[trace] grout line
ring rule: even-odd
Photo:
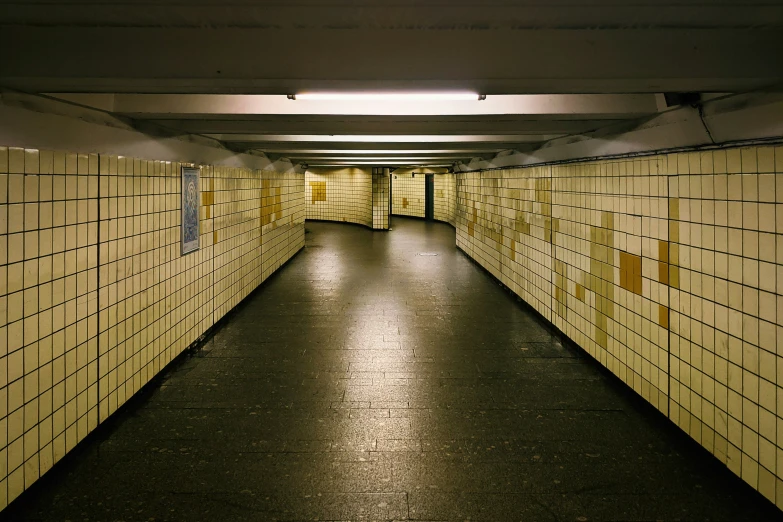
[[[98,199],[97,204],[98,208],[97,241],[96,247],[97,249],[97,295],[96,299],[97,307],[97,316],[96,320],[97,328],[97,356],[96,365],[97,379],[96,384],[97,406],[96,404],[97,412],[96,427],[101,424],[101,388],[100,384],[101,378],[101,309],[101,227],[102,205],[103,199],[101,193],[101,163],[103,154],[98,154]]]
[[[666,381],[666,417],[671,420],[671,394],[672,356],[671,352],[672,342],[672,320],[672,298],[671,277],[667,274],[668,280],[667,288],[668,300],[668,315],[667,356],[668,360],[667,364]],[[666,207],[667,217],[666,223],[667,229],[668,254],[667,265],[667,270],[671,271],[671,248],[672,244],[670,234],[672,218],[669,211],[671,198],[670,181],[672,176],[670,174],[666,179],[667,209]],[[677,177],[679,185],[679,173],[673,177]]]

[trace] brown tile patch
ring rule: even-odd
[[[473,237],[475,233],[475,224],[477,221],[477,211],[476,204],[477,203],[473,202],[472,215],[472,220],[468,222],[468,232],[469,236]],[[403,200],[404,202],[407,200]]]
[[[679,267],[673,265],[669,265],[669,281],[668,283],[671,288],[679,289]]]
[[[407,208],[409,204],[407,197],[402,199],[402,204],[403,208]]]
[[[282,212],[282,203],[281,186],[273,187],[270,180],[262,180],[261,197],[261,209],[260,218],[261,226],[276,222],[281,216]],[[323,197],[322,201],[326,201],[326,195],[325,190],[326,182],[309,182],[313,188],[312,193],[313,203],[316,201],[316,197]]]
[[[614,212],[608,212],[604,211],[601,215],[601,227],[610,230],[614,230]]]
[[[666,285],[669,285],[669,265],[666,263],[658,261],[659,271],[659,282]]]
[[[670,198],[668,201],[668,211],[669,209],[668,215],[669,219],[678,220],[680,215],[679,212],[679,198]]]
[[[551,179],[547,178],[539,178],[535,180],[535,201],[539,203],[546,204],[551,203]],[[542,214],[547,215],[551,215],[544,209],[542,204]]]
[[[213,231],[213,245],[218,243],[218,231]]]
[[[585,301],[585,289],[582,285],[578,284],[576,284],[575,293],[577,299],[583,302]]]
[[[201,193],[202,202],[201,203],[205,208],[205,219],[211,219],[212,215],[211,207],[215,204],[214,182],[214,178],[209,180],[210,190]]]
[[[620,283],[622,288],[628,291],[641,295],[642,293],[642,260],[640,256],[620,251]]]
[[[557,302],[562,304],[566,304],[566,292],[561,288],[556,286],[555,291],[555,297]]]
[[[669,263],[669,244],[667,241],[659,240],[659,261]]]
[[[659,304],[659,325],[669,330],[669,308]]]
[[[615,304],[613,300],[608,298],[597,294],[596,299],[596,310],[605,316],[609,318],[614,319],[614,312]]]
[[[560,260],[555,259],[555,273],[562,276],[566,276],[567,274],[567,266],[565,262]]]
[[[672,243],[679,243],[679,221],[669,221],[669,241]]]
[[[596,309],[595,316],[595,325],[596,333],[595,337],[598,345],[605,349],[608,347],[608,337],[606,332],[607,324],[607,320],[606,316],[601,313],[598,309]]]
[[[326,190],[326,181],[310,181],[309,183],[311,187],[311,204],[322,201],[327,201]]]
[[[514,230],[519,233],[530,235],[530,224],[526,222],[525,216],[524,212],[517,211],[516,215],[516,219],[514,223]]]
[[[660,240],[659,243],[659,260],[658,264],[659,268],[659,281],[663,284],[669,285],[669,242]]]

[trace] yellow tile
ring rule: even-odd
[[[25,154],[24,149],[12,147],[8,149],[8,172],[12,174],[24,174],[25,170]]]
[[[0,174],[4,174],[9,172],[8,167],[9,156],[8,147],[0,147]]]
[[[22,174],[10,174],[8,177],[8,193],[7,197],[8,203],[20,203],[24,201],[25,187],[25,176]]]
[[[99,175],[99,158],[98,154],[94,154],[89,154],[88,159],[88,174],[93,175]]]
[[[65,153],[65,161],[64,165],[65,169],[64,173],[68,175],[74,175],[78,174],[78,159],[77,154],[73,153]],[[57,156],[55,156],[55,164],[57,164]]]
[[[66,171],[66,154],[61,151],[53,151],[53,174],[63,175]]]
[[[763,174],[758,177],[758,186],[759,200],[763,202],[775,202],[776,198],[775,174]]]
[[[774,147],[768,146],[762,146],[757,148],[758,170],[759,173],[775,173],[775,151]]]
[[[742,154],[741,150],[736,148],[732,148],[725,151],[726,155],[726,162],[727,172],[730,174],[737,174],[742,172]]]
[[[0,174],[0,204],[4,204],[8,203],[9,193],[8,194],[9,186],[8,187],[9,176],[6,174]]]
[[[24,149],[24,173],[29,174],[37,174],[40,172],[39,151],[36,149]]]
[[[742,173],[758,173],[759,171],[758,167],[757,152],[757,147],[744,147],[740,150],[742,165]]]
[[[78,154],[76,159],[77,163],[77,174],[82,175],[86,175],[90,173],[90,163],[88,154]]]

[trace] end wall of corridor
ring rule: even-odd
[[[447,169],[435,169],[418,168],[414,169],[397,169],[392,174],[392,215],[425,218],[425,192],[426,174],[433,174],[434,190],[434,212],[432,217],[436,220],[446,222],[454,226],[456,217],[455,211],[456,199],[456,176],[447,172]]]
[[[334,168],[308,169],[305,174],[305,197],[306,219],[353,223],[379,230],[387,230],[389,225],[388,215],[389,177],[387,169],[379,169],[347,167],[348,168]]]

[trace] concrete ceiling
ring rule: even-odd
[[[269,156],[313,163],[406,162],[432,164],[492,156],[502,151],[534,149],[549,140],[644,121],[662,109],[659,92],[744,92],[758,89],[779,90],[783,82],[783,6],[780,0],[609,0],[400,0],[284,1],[222,0],[135,2],[26,0],[0,2],[0,48],[6,50],[0,63],[0,87],[28,93],[42,93],[126,118],[142,129],[163,129],[170,134],[199,134],[219,141],[236,151],[263,151]],[[314,91],[466,91],[489,96],[486,101],[460,104],[378,105],[354,101],[317,103],[285,99],[285,95]]]

